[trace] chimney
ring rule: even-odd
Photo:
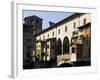
[[[49,24],[51,26],[52,26],[56,23],[50,21]]]

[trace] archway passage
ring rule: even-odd
[[[57,54],[60,55],[62,54],[62,43],[60,38],[58,38],[57,45]]]
[[[58,66],[59,67],[72,67],[72,64],[68,63],[64,63]]]
[[[69,54],[69,40],[67,36],[66,36],[63,41],[63,54]]]

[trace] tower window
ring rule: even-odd
[[[35,20],[31,20],[31,24],[34,25],[36,25],[36,21]]]
[[[27,49],[30,50],[31,46],[27,46]]]
[[[36,24],[38,24],[38,20],[36,20]]]
[[[28,39],[25,41],[30,42],[31,42],[31,39]]]

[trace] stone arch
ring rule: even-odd
[[[62,43],[60,38],[58,38],[57,43],[57,54],[60,55],[62,54]]]
[[[63,40],[63,54],[68,54],[69,52],[69,40],[67,36],[65,36]]]

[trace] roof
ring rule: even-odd
[[[43,19],[35,15],[33,15],[31,16],[25,17],[24,20],[28,19],[29,18],[37,18],[43,20]]]
[[[34,36],[37,36],[46,32],[62,24],[66,22],[69,22],[71,20],[81,16],[82,15],[86,13],[75,13],[70,16],[60,21],[49,27],[43,30],[39,33]]]
[[[91,25],[91,23],[86,23],[88,24],[83,25],[77,28],[79,29],[83,29],[85,27],[90,27]]]

